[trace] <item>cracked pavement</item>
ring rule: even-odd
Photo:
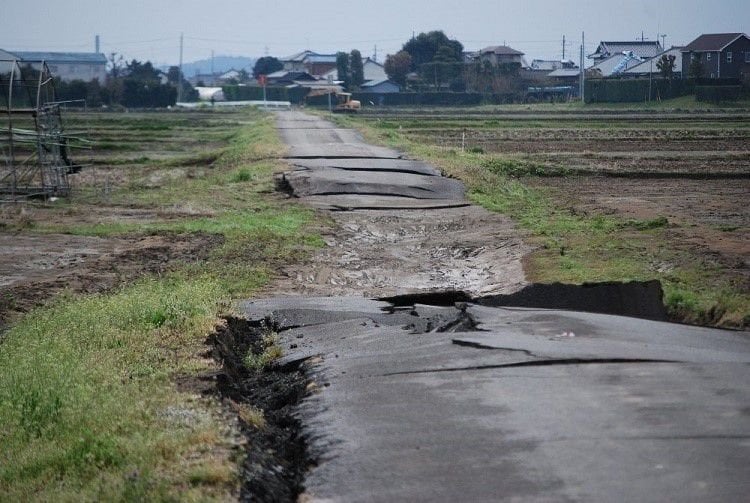
[[[280,133],[289,145],[290,171],[286,179],[302,201],[330,211],[340,230],[304,270],[287,270],[287,278],[276,285],[280,296],[243,302],[241,308],[250,320],[263,320],[278,333],[285,355],[279,365],[305,360],[316,361],[312,377],[318,391],[306,398],[298,411],[309,446],[319,463],[306,474],[304,501],[725,501],[744,500],[750,489],[750,340],[745,333],[671,324],[661,321],[577,311],[575,301],[560,302],[567,310],[534,308],[534,296],[546,297],[537,304],[549,307],[549,299],[561,293],[574,299],[576,289],[529,289],[514,296],[525,285],[519,260],[527,250],[507,220],[466,204],[462,190],[423,164],[401,158],[395,151],[366,145],[356,134],[295,111],[279,113]],[[580,310],[607,297],[617,298],[616,290],[590,290],[577,301]],[[415,197],[415,186],[431,192],[431,198]],[[424,201],[440,201],[446,205],[427,211]],[[644,316],[659,319],[659,311],[645,308]],[[519,299],[528,307],[506,307]],[[331,170],[349,171],[338,179]],[[622,289],[624,296],[633,295],[637,289]]]

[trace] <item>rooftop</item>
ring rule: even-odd
[[[106,64],[107,60],[103,53],[90,53],[68,52],[47,52],[25,51],[7,51],[24,61],[45,61],[55,63],[93,63]]]
[[[499,55],[524,55],[524,53],[504,45],[502,46],[491,46],[484,48],[479,52],[483,54],[489,53],[493,53]]]
[[[720,33],[718,34],[703,34],[686,46],[683,50],[685,52],[691,52],[695,51],[699,52],[704,51],[720,51],[741,37],[749,38],[745,33]]]

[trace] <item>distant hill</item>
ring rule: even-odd
[[[215,56],[213,63],[214,72],[222,73],[232,69],[240,70],[245,68],[251,75],[256,58],[237,56]],[[183,74],[186,78],[190,78],[197,73],[206,74],[211,73],[211,59],[209,58],[187,63],[183,63]]]

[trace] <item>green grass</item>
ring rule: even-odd
[[[80,501],[199,501],[232,499],[238,480],[238,469],[224,413],[211,401],[176,389],[175,378],[192,376],[212,369],[214,363],[203,356],[205,338],[223,315],[232,311],[232,299],[247,297],[269,282],[282,264],[302,259],[324,243],[313,227],[321,226],[312,212],[272,196],[273,174],[280,166],[281,145],[269,116],[246,110],[218,154],[192,156],[197,164],[211,161],[203,176],[174,178],[160,187],[150,188],[136,182],[156,171],[183,165],[182,160],[169,160],[137,168],[135,180],[113,191],[110,204],[139,208],[155,208],[165,215],[145,222],[55,223],[36,221],[32,230],[109,237],[146,234],[203,233],[219,234],[224,242],[211,251],[207,260],[198,263],[174,264],[168,273],[158,277],[148,277],[108,293],[86,296],[66,294],[20,318],[0,339],[0,493],[5,501]],[[155,116],[153,127],[136,128],[145,131],[174,131],[183,120],[182,116]],[[85,212],[90,203],[84,193],[56,211]],[[259,368],[280,355],[280,347],[268,344]],[[170,210],[176,206],[203,208],[200,216],[176,214]],[[130,127],[121,115],[110,115],[122,127]],[[108,125],[104,115],[95,119]]]
[[[134,483],[149,485],[148,494],[181,497],[174,489],[187,483],[180,458],[212,446],[207,442],[222,426],[202,406],[190,403],[190,397],[175,392],[171,377],[180,373],[189,373],[202,366],[194,355],[219,312],[227,307],[227,300],[218,282],[210,278],[190,281],[178,276],[159,280],[148,279],[109,295],[59,299],[53,306],[32,312],[4,335],[0,355],[0,491],[8,501],[39,500],[125,500]],[[188,424],[169,417],[170,410],[185,410],[197,419]],[[206,485],[204,491],[188,492],[185,499],[222,495]],[[225,463],[224,472],[233,473],[234,467]]]

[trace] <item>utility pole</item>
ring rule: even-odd
[[[212,50],[211,53],[210,73],[211,75],[211,86],[215,85],[214,64],[214,50]]]
[[[565,61],[566,41],[565,35],[563,35],[562,42],[562,61]]]
[[[374,48],[373,57],[373,61],[377,62],[377,44],[375,44]]]
[[[585,40],[585,32],[582,32],[582,40],[580,52],[580,89],[579,91],[582,103],[585,103]]]
[[[97,34],[95,37],[95,50],[96,54],[99,54],[100,52],[100,36]]]
[[[183,47],[184,37],[182,32],[180,38],[180,43],[179,66],[178,89],[178,96],[177,101],[182,103],[182,93],[183,83],[182,81],[183,77],[182,73],[183,67]]]

